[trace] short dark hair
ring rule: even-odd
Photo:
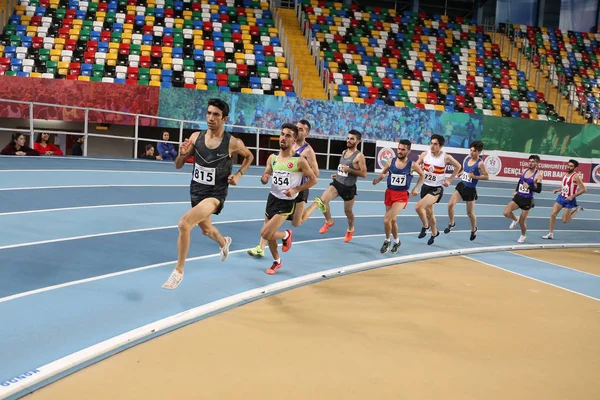
[[[309,132],[311,128],[311,125],[307,120],[303,119],[298,122],[306,126],[307,126]]]
[[[347,133],[355,136],[356,136],[359,141],[361,141],[362,134],[358,131],[353,129],[354,130],[351,130]]]
[[[217,108],[222,111],[223,118],[227,117],[229,114],[229,105],[224,101],[220,99],[216,98],[210,98],[208,102],[208,106],[213,106]]]
[[[399,144],[407,146],[407,147],[410,151],[411,148],[411,144],[412,145],[411,141],[406,139],[403,139],[399,141]]]
[[[281,126],[281,130],[288,129],[292,130],[294,134],[294,137],[297,137],[298,133],[298,127],[290,123],[285,123]]]
[[[540,162],[540,157],[537,155],[529,155],[531,156],[527,159],[531,160],[532,160],[532,159],[537,161]]]
[[[430,141],[437,139],[439,144],[442,146],[445,144],[445,138],[441,135],[437,134],[433,134]]]
[[[152,148],[153,150],[154,146],[151,144],[147,144],[145,147],[145,151],[147,151]]]
[[[579,165],[579,162],[576,160],[572,159],[571,158],[568,162],[573,164],[575,167],[576,169]]]
[[[473,148],[477,151],[479,152],[483,151],[484,145],[485,144],[481,141],[475,141],[470,144],[469,148]]]

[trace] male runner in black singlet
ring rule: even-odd
[[[228,104],[219,99],[209,99],[206,117],[208,130],[204,132],[194,132],[189,139],[185,140],[180,147],[179,154],[175,160],[175,165],[178,170],[185,164],[187,158],[194,154],[194,165],[190,190],[192,208],[181,218],[178,224],[179,234],[178,243],[178,260],[175,268],[168,279],[162,286],[167,289],[175,289],[183,280],[184,266],[190,243],[190,232],[197,223],[202,230],[203,234],[217,242],[220,246],[221,260],[225,261],[229,253],[231,238],[222,236],[218,230],[211,224],[211,215],[220,213],[226,200],[229,185],[237,185],[240,178],[253,162],[253,155],[246,147],[243,142],[224,130],[224,125],[228,118],[229,108]],[[240,168],[236,173],[232,175],[232,163],[231,156],[234,152],[245,158]]]

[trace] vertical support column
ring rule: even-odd
[[[138,148],[139,128],[139,115],[136,115],[135,118],[135,122],[134,133],[135,131],[134,138],[134,159],[137,159],[138,155]]]
[[[419,6],[419,0],[413,0],[412,9],[413,12],[417,12],[418,14]]]
[[[326,170],[329,170],[330,153],[331,141],[331,137],[328,137],[327,148],[326,165]]]
[[[34,126],[34,118],[33,107],[33,103],[29,103],[29,121],[30,137],[31,141],[30,143],[30,147],[33,148],[33,144],[36,138],[35,139]]]
[[[259,158],[260,150],[260,129],[258,129],[256,135],[256,152],[255,163],[258,167],[260,164]]]
[[[85,108],[84,125],[84,141],[83,152],[83,156],[87,156],[88,151],[88,143],[89,123],[89,109]]]

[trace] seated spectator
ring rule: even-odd
[[[168,131],[164,131],[162,137],[165,142],[159,142],[157,146],[158,151],[164,161],[174,161],[178,154],[173,144],[169,143],[165,143],[170,140],[170,135]]]
[[[85,140],[85,136],[79,136],[77,140],[73,145],[71,154],[74,156],[83,156],[83,144]]]
[[[40,156],[39,152],[25,145],[26,140],[24,135],[20,133],[14,133],[11,137],[11,139],[7,146],[0,152],[0,154],[4,155],[31,156]]]
[[[162,159],[161,155],[154,155],[154,146],[151,144],[147,144],[145,147],[145,152],[143,155],[139,156],[139,158],[144,159],[158,160],[162,160]]]
[[[51,143],[49,143],[50,133],[43,132],[38,136],[34,145],[34,149],[40,153],[40,155],[44,155],[51,156],[49,155],[61,156],[64,154],[58,147]]]

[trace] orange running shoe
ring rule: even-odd
[[[287,239],[283,239],[282,242],[282,251],[285,252],[289,251],[289,250],[292,246],[292,234],[293,236],[292,230],[286,230],[286,231],[288,234],[289,235]]]
[[[347,231],[344,238],[344,242],[350,242],[352,240],[354,231]]]
[[[330,223],[326,221],[324,225],[320,228],[319,233],[321,234],[325,234],[329,229],[330,228],[334,225],[334,223],[333,221]]]
[[[282,262],[281,260],[278,264],[275,260],[272,265],[269,269],[266,270],[266,273],[270,275],[274,275],[278,269],[280,269],[282,266]]]

